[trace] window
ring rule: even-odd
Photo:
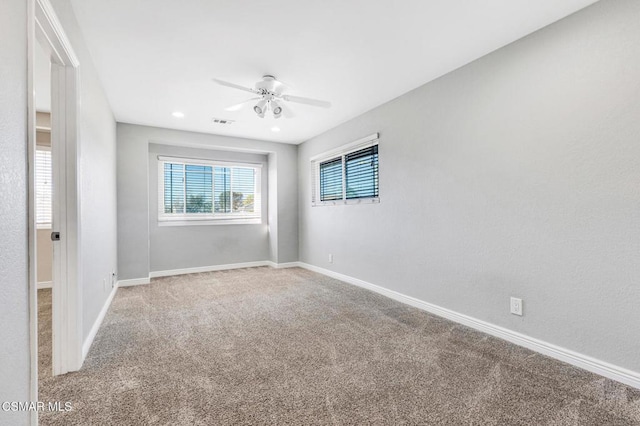
[[[205,223],[212,220],[230,223],[261,223],[261,165],[217,162],[213,161],[159,157],[159,190],[158,215],[159,221],[201,221]]]
[[[379,202],[378,134],[375,134],[333,151],[312,158],[312,205],[348,204],[366,202]]]
[[[329,160],[320,164],[320,201],[338,200],[343,198],[343,173],[342,158],[337,158],[335,159]]]
[[[35,180],[36,224],[37,228],[50,228],[52,223],[52,162],[51,151],[49,147],[44,147],[38,146],[36,150],[35,167]]]

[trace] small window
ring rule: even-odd
[[[323,154],[312,159],[312,205],[347,204],[366,202],[379,202],[379,175],[378,152],[378,136],[376,134],[348,145],[338,150]]]
[[[49,147],[44,147],[38,146],[36,150],[35,167],[35,186],[36,218],[36,226],[39,228],[50,228],[52,223],[52,162],[51,151]]]
[[[343,173],[342,158],[337,158],[321,163],[320,166],[320,201],[338,200],[343,198]]]
[[[261,223],[260,199],[261,164],[235,164],[201,160],[188,160],[159,157],[159,221],[227,221],[227,223]]]

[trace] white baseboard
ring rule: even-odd
[[[149,277],[152,278],[163,277],[196,273],[218,271],[254,267],[267,266],[271,266],[271,262],[267,261],[257,261],[253,262],[237,263],[233,264],[217,265],[189,268],[150,272]]]
[[[118,283],[118,287],[126,287],[139,285],[148,284],[150,283],[150,278],[148,277],[146,278],[139,278],[135,279],[119,280]]]
[[[52,288],[52,281],[46,281],[44,282],[38,282],[37,285],[37,289],[47,289]]]
[[[82,359],[81,366],[84,361],[88,353],[96,335],[101,325],[115,295],[119,287],[119,283],[116,283],[109,295],[103,306],[90,331],[82,346]]]
[[[640,389],[640,373],[629,370],[591,357],[493,324],[444,308],[365,281],[299,261],[297,266],[376,292],[390,298],[483,332],[564,362],[636,388]]]
[[[269,265],[270,266],[277,269],[300,267],[300,262],[295,262],[279,263],[271,262],[270,260]]]
[[[230,264],[216,265],[160,271],[153,271],[149,273],[149,277],[145,278],[130,279],[118,281],[118,287],[125,287],[141,285],[150,283],[151,278],[156,278],[206,272],[210,272],[245,268],[269,266],[278,269],[285,268],[300,267],[300,262],[277,263],[270,261],[256,261],[254,262],[249,262]]]

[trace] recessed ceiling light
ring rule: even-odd
[[[275,126],[270,129],[274,132],[279,132],[280,130],[280,128],[276,126]]]
[[[172,117],[173,116],[177,118],[184,118],[185,114],[184,113],[179,111],[176,111],[172,113]]]

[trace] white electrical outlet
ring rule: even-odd
[[[523,304],[522,299],[513,297],[511,297],[510,300],[510,312],[515,315],[522,316],[523,314]]]
[[[329,254],[329,263],[333,263],[333,254]]]

